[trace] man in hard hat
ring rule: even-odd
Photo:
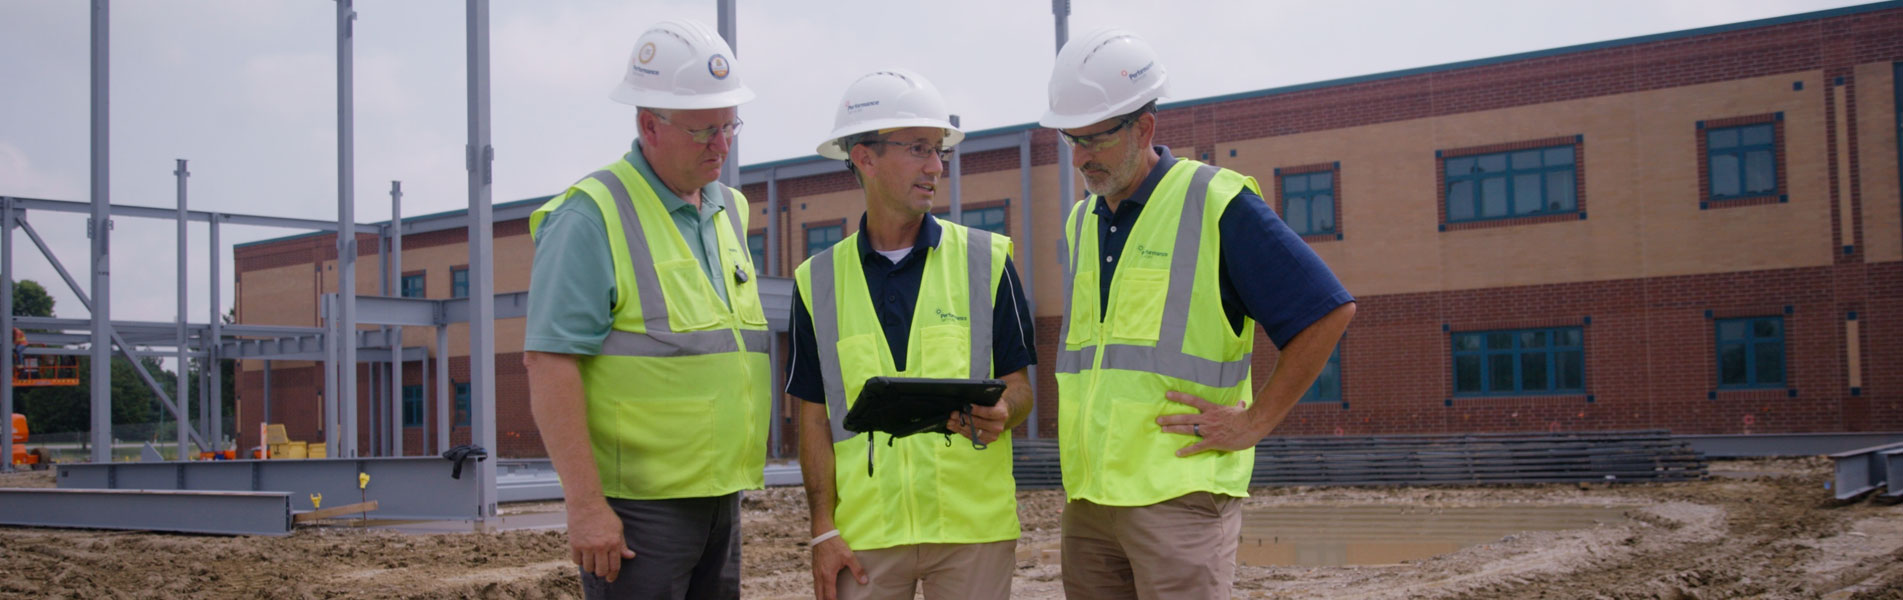
[[[627,154],[557,195],[529,217],[535,243],[524,341],[532,414],[563,486],[571,551],[589,598],[737,598],[740,561],[739,490],[762,488],[769,404],[768,328],[758,296],[759,279],[745,243],[749,207],[741,193],[716,182],[741,124],[735,106],[752,99],[729,45],[702,23],[670,20],[640,34],[613,100],[636,106],[637,139]]]
[[[1073,39],[1059,52],[1049,85],[1049,109],[1040,120],[1075,149],[1072,165],[1084,178],[1089,195],[1073,207],[1064,225],[1069,262],[1063,266],[1069,291],[1056,362],[1062,471],[1068,501],[1062,520],[1062,561],[1066,595],[1075,598],[1227,598],[1231,590],[1240,525],[1240,500],[1247,497],[1256,444],[1279,424],[1323,367],[1354,313],[1354,299],[1309,247],[1271,211],[1252,177],[1172,155],[1168,147],[1152,145],[1157,133],[1156,101],[1164,95],[1167,72],[1150,45],[1127,31],[1110,29]],[[1268,382],[1251,399],[1250,357],[1257,322],[1280,351]]]
[[[845,161],[864,190],[865,208],[858,231],[798,266],[792,325],[794,342],[787,393],[800,399],[800,457],[814,537],[810,543],[816,598],[910,599],[921,584],[926,599],[1008,599],[1019,534],[1009,432],[1030,414],[1031,396],[1025,367],[1034,363],[1033,326],[1011,258],[1012,244],[1005,236],[936,219],[931,214],[949,149],[962,139],[934,85],[917,74],[900,68],[866,74],[851,84],[837,110],[834,129],[818,147],[820,156]],[[868,378],[879,376],[1003,380],[1007,386],[997,406],[973,406],[968,425],[962,413],[947,413],[948,426],[962,438],[921,435],[881,441],[845,430],[843,420]]]

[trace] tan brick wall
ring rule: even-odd
[[[237,286],[235,304],[240,310],[240,322],[247,324],[292,326],[320,326],[317,293],[317,274],[310,264],[295,264],[287,266],[269,268],[243,273]]]
[[[1829,222],[1820,72],[1773,76],[1216,144],[1217,164],[1258,177],[1268,194],[1275,167],[1341,162],[1343,240],[1314,243],[1317,252],[1356,294],[1395,294],[1825,265],[1831,262]],[[1586,220],[1439,232],[1435,150],[1583,134],[1584,197],[1589,200]],[[1781,111],[1787,121],[1811,126],[1785,128],[1791,203],[1717,210],[1699,210],[1697,121]],[[1806,91],[1792,91],[1792,81],[1808,80]]]
[[[1899,203],[1896,108],[1894,94],[1894,72],[1891,64],[1865,64],[1855,68],[1857,116],[1857,148],[1863,210],[1863,238],[1868,262],[1894,261],[1903,259],[1903,203]]]

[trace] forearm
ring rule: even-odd
[[[1010,430],[1015,428],[1028,419],[1034,404],[1034,399],[1031,386],[1028,377],[1027,370],[1022,369],[999,378],[1007,384],[1001,400],[1006,403],[1010,413],[1005,429]]]
[[[524,362],[529,380],[531,412],[545,447],[560,478],[565,500],[572,504],[582,502],[605,502],[597,466],[594,460],[590,433],[587,424],[587,410],[577,358],[573,355],[529,351],[525,353]]]
[[[1355,312],[1355,304],[1351,302],[1336,308],[1295,336],[1281,351],[1274,370],[1264,385],[1257,391],[1254,404],[1248,409],[1250,420],[1258,432],[1265,436],[1280,424],[1321,372]]]
[[[837,501],[835,490],[835,460],[830,422],[825,405],[800,400],[799,430],[800,464],[811,521],[812,535],[817,536],[835,528],[833,512]]]

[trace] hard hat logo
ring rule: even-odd
[[[1133,73],[1127,70],[1122,71],[1122,75],[1127,78],[1132,82],[1140,81],[1155,65],[1156,62],[1152,61],[1147,64]]]
[[[656,45],[652,42],[648,42],[641,47],[638,53],[638,59],[639,63],[644,65],[649,63],[654,57],[656,53]]]
[[[708,67],[710,74],[717,79],[725,79],[729,74],[729,67],[727,59],[723,55],[716,54],[709,58]]]

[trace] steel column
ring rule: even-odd
[[[717,0],[717,32],[728,44],[735,54],[736,62],[738,51],[735,0]],[[738,189],[740,185],[738,158],[739,154],[739,142],[737,136],[729,141],[729,153],[722,166],[720,179],[722,184]]]
[[[92,324],[90,378],[90,460],[94,462],[110,462],[111,455],[110,372],[110,273],[109,158],[109,0],[93,0],[91,6],[91,86],[90,90],[91,146],[91,217],[88,223],[92,268],[91,290],[97,301],[89,308]]]
[[[468,174],[470,229],[469,301],[470,305],[469,337],[473,443],[488,449],[492,456],[500,457],[501,453],[496,444],[495,407],[495,340],[493,272],[493,216],[491,204],[491,188],[494,150],[491,146],[489,10],[488,0],[467,0],[466,18],[468,121]],[[495,460],[476,462],[479,485],[478,505],[480,518],[496,515],[496,481]]]
[[[1074,175],[1072,167],[1072,150],[1059,135],[1055,142],[1058,152],[1056,170],[1059,176],[1059,198],[1055,204],[1060,217],[1057,222],[1059,229],[1063,227],[1074,198]],[[1055,18],[1055,35],[1056,49],[1059,53],[1068,41],[1068,19],[1070,12],[1070,0],[1052,0],[1053,11]],[[1068,249],[1059,237],[1054,239],[1059,265],[1069,264]]]
[[[963,225],[961,188],[962,170],[961,166],[962,150],[955,146],[948,166],[950,182],[950,201],[949,218],[951,222]],[[960,116],[952,113],[949,117],[950,124],[955,128],[960,126]]]
[[[1018,148],[1020,175],[1020,194],[1019,209],[1021,225],[1016,232],[1014,247],[1024,250],[1023,257],[1033,259],[1014,263],[1019,271],[1019,279],[1023,286],[1023,292],[1029,312],[1036,316],[1036,297],[1033,284],[1035,269],[1034,219],[1032,195],[1032,130],[1028,129],[1021,132]],[[1038,384],[1037,365],[1027,366],[1027,373],[1033,399],[1031,411],[1026,423],[1028,439],[1038,439],[1038,404],[1036,400]]]
[[[176,237],[177,255],[176,312],[178,320],[175,329],[177,360],[175,383],[175,397],[183,399],[188,396],[188,379],[189,351],[186,327],[188,320],[188,286],[187,277],[188,201],[186,180],[189,176],[188,161],[184,159],[177,159],[175,172],[178,221]],[[187,443],[190,420],[183,415],[176,422],[176,459],[185,460],[188,455]]]
[[[385,456],[403,456],[402,438],[403,434],[402,393],[403,370],[402,349],[402,325],[391,328],[392,356],[389,395],[389,410],[385,419],[387,428],[384,444]],[[398,296],[402,291],[402,215],[401,204],[402,194],[400,181],[392,181],[390,190],[392,206],[390,237],[390,269],[397,284]]]
[[[355,233],[345,234],[354,222],[354,191],[353,22],[356,16],[352,6],[353,0],[336,0],[336,38],[338,141],[338,229],[337,245],[338,299],[335,313],[338,335],[342,338],[335,359],[338,364],[338,385],[335,389],[339,411],[339,431],[334,443],[326,449],[331,457],[350,458],[358,456],[356,431],[357,399],[355,298],[357,294],[355,276],[357,245]]]
[[[14,327],[12,302],[14,287],[12,270],[13,248],[13,230],[17,218],[10,198],[0,197],[0,332],[8,336],[4,351],[8,371],[6,377],[0,379],[0,419],[0,455],[0,473],[12,471],[12,424],[13,402],[12,367],[20,357],[15,356],[11,332]]]
[[[438,324],[435,328],[436,336],[436,413],[435,422],[437,426],[435,453],[440,453],[448,451],[452,429],[450,422],[450,382],[448,361],[447,326]]]
[[[210,410],[200,415],[201,420],[206,426],[209,434],[204,437],[214,445],[222,444],[222,389],[223,385],[221,348],[224,314],[221,310],[222,294],[220,261],[222,252],[220,238],[220,227],[223,215],[213,214],[208,224],[208,236],[210,248],[209,283],[209,332],[203,360],[209,376],[207,391]],[[211,448],[215,451],[222,448]]]

